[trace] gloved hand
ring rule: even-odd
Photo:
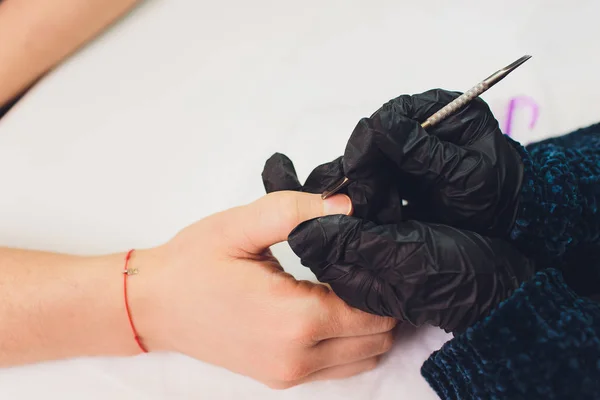
[[[534,272],[534,264],[501,239],[484,238],[478,234],[443,225],[408,221],[380,225],[359,217],[351,216],[337,215],[314,219],[301,224],[290,234],[288,241],[293,250],[301,259],[302,264],[310,268],[320,281],[329,284],[338,296],[352,306],[371,313],[393,317],[417,326],[428,323],[453,332],[462,331],[493,309]],[[276,154],[267,161],[263,174],[263,181],[267,192],[282,190],[295,190],[319,193],[338,178],[342,168],[340,159],[316,168],[311,174],[304,185],[300,184],[291,161],[282,154]],[[395,220],[395,216],[386,214],[370,203],[363,203],[363,216],[370,213],[374,220]],[[399,198],[393,190],[380,197],[392,205]],[[376,187],[390,188],[383,182],[377,181]]]
[[[383,170],[387,171],[400,194],[409,204],[405,211],[408,218],[447,224],[489,235],[506,237],[514,224],[518,208],[519,193],[523,177],[523,163],[515,147],[502,133],[495,118],[484,101],[478,98],[462,109],[426,131],[419,124],[461,94],[437,89],[413,96],[403,95],[385,104],[369,118],[363,118],[355,128],[347,144],[343,159],[343,169],[346,176],[352,180],[355,192],[361,192],[366,199],[379,195],[367,189],[372,188],[371,179]]]
[[[459,94],[440,90],[432,90],[415,96],[404,95],[387,103],[370,118],[361,120],[348,141],[343,160],[344,174],[354,180],[353,196],[364,197],[367,203],[372,192],[360,188],[370,188],[370,178],[385,169],[387,175],[393,175],[393,184],[410,203],[403,211],[406,218],[443,223],[489,235],[506,238],[540,267],[552,266],[581,247],[600,244],[600,152],[600,123],[561,137],[547,140],[524,147],[502,134],[495,119],[483,100],[477,99],[426,132],[419,124]]]

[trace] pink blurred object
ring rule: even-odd
[[[526,96],[518,96],[513,98],[509,101],[506,120],[504,131],[505,135],[511,136],[512,128],[513,115],[516,109],[520,107],[527,107],[531,109],[531,116],[529,124],[529,128],[530,130],[534,128],[538,118],[539,114],[539,107],[537,103],[530,97]]]

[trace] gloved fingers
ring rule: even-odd
[[[321,193],[340,181],[344,176],[342,157],[338,157],[338,158],[328,163],[317,166],[310,174],[305,182],[303,189],[305,192],[314,193]]]
[[[288,190],[293,191],[299,191],[303,188],[298,179],[293,163],[286,155],[279,153],[275,153],[267,160],[263,169],[262,175],[263,184],[267,193],[278,191],[284,191]]]
[[[391,112],[422,123],[428,118],[446,105],[460,95],[460,93],[446,91],[439,89],[434,89],[415,95],[401,95],[391,100],[385,104],[375,113],[370,117],[374,117],[377,113],[383,109],[389,109]]]
[[[358,218],[338,215],[320,218],[305,222],[294,229],[288,238],[288,242],[293,250],[301,259],[302,264],[309,267],[321,282],[328,283],[339,297],[354,307],[370,313],[406,320],[404,309],[405,293],[397,290],[399,283],[405,279],[415,279],[411,275],[420,273],[415,268],[426,271],[429,264],[428,245],[422,236],[423,232],[409,223],[405,228],[401,225],[380,226]],[[407,270],[403,270],[404,261],[412,259]]]
[[[469,194],[466,188],[473,188],[485,178],[482,174],[487,166],[485,158],[476,150],[462,147],[441,140],[437,137],[426,132],[416,121],[392,112],[388,109],[383,109],[372,118],[361,120],[353,132],[346,149],[343,161],[346,174],[350,179],[363,180],[377,171],[393,168],[399,185],[407,177],[419,180],[420,189],[428,190],[434,188],[447,197],[455,197],[460,200]]]
[[[396,299],[394,288],[382,278],[374,275],[364,268],[347,265],[327,264],[329,265],[319,267],[311,266],[310,268],[320,282],[327,283],[339,298],[354,308],[373,314],[388,317],[392,317],[400,321],[406,320],[402,312],[402,304],[398,303],[392,305],[390,302]]]
[[[354,216],[374,222],[378,224],[385,224],[398,223],[403,220],[402,207],[402,196],[396,184],[395,178],[389,169],[375,171],[374,175],[362,180],[352,180],[346,189],[346,193],[352,200],[354,212]]]
[[[497,127],[497,122],[485,101],[478,97],[454,113],[445,118],[442,122],[426,130],[444,141],[459,145],[467,145],[473,143],[482,134],[486,134]],[[381,109],[389,108],[390,112],[404,116],[422,123],[442,108],[459,97],[463,93],[439,89],[434,89],[410,96],[404,95],[392,100]]]
[[[481,251],[486,257],[490,255],[486,247],[471,249],[473,241],[469,234],[463,235],[453,228],[410,221],[401,224],[380,226],[348,216],[334,216],[315,219],[301,224],[289,235],[288,242],[293,250],[301,259],[302,264],[309,267],[321,282],[328,283],[337,295],[353,307],[375,314],[392,317],[418,326],[428,323],[445,328],[454,329],[472,321],[480,312],[476,300],[481,300],[481,307],[489,306],[488,297],[480,298],[478,291],[488,296],[495,296],[494,285],[493,261],[485,260],[484,267],[489,265],[488,270],[477,271],[470,257],[469,250],[475,254],[475,259],[481,259]],[[458,243],[452,240],[452,235],[459,235]]]
[[[417,326],[428,323],[450,331],[460,331],[469,326],[503,300],[533,272],[533,265],[517,251],[501,240],[486,238],[472,232],[460,230],[449,226],[408,221],[393,225],[379,225],[350,216],[336,215],[314,219],[301,224],[293,230],[288,239],[291,248],[301,259],[302,264],[309,267],[320,281],[329,284],[336,294],[350,305],[364,311],[405,321]]]
[[[359,171],[365,165],[380,166],[381,156],[387,145],[397,145],[408,146],[424,142],[430,146],[442,145],[445,149],[450,144],[457,146],[479,147],[476,141],[490,134],[498,131],[498,123],[485,102],[480,97],[473,100],[454,113],[444,119],[444,121],[425,131],[420,126],[426,119],[457,98],[462,93],[448,91],[440,89],[434,89],[415,95],[402,95],[386,103],[369,118],[363,118],[356,126],[348,142],[345,153],[344,166],[346,173],[355,174],[354,178],[358,178]]]
[[[300,257],[302,262],[309,266],[333,264],[346,265],[363,268],[393,284],[403,278],[398,273],[398,267],[403,261],[412,257],[428,259],[424,252],[424,245],[429,245],[430,234],[425,226],[411,221],[404,224],[392,225],[379,225],[353,216],[339,215],[334,215],[313,219],[305,222],[296,227],[289,235],[288,242],[295,253]]]
[[[449,101],[454,95],[449,92],[437,90],[414,96],[403,96],[385,105],[371,117],[361,120],[353,132],[347,145],[343,161],[346,174],[353,181],[367,181],[373,174],[392,170],[394,174],[392,182],[402,193],[403,198],[413,202],[415,206],[430,211],[434,218],[425,219],[496,235],[505,235],[513,226],[521,183],[523,167],[518,153],[502,134],[495,119],[487,106],[482,100],[474,101],[456,114],[443,121],[432,132],[424,130],[416,119],[420,117],[416,110],[425,109],[432,111],[437,100]]]
[[[422,123],[428,118],[462,94],[459,92],[452,92],[440,89],[432,89],[422,93],[413,95],[403,94],[391,100],[385,104],[370,117],[372,118],[383,109],[390,109],[394,113]]]

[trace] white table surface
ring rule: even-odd
[[[600,120],[600,58],[598,49],[600,4],[596,1],[359,1],[229,1],[151,0],[40,82],[0,123],[0,221],[0,244],[84,254],[110,252],[157,244],[170,238],[178,229],[213,212],[252,200],[263,194],[260,176],[264,161],[276,150],[290,155],[303,179],[314,166],[339,156],[356,122],[396,95],[440,87],[464,91],[499,68],[528,52],[535,57],[484,96],[501,120],[511,96],[528,95],[540,105],[540,118],[534,130],[527,130],[526,110],[516,116],[514,137],[525,142],[565,132]],[[65,399],[436,399],[419,373],[420,364],[449,337],[441,331],[431,328],[401,331],[393,351],[375,371],[343,381],[314,383],[285,391],[273,391],[248,379],[176,354],[151,354],[128,359],[79,359],[0,371],[0,399],[60,398]],[[313,278],[284,243],[274,250],[286,268],[299,278]]]

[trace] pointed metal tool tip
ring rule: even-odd
[[[531,58],[533,57],[530,55],[525,55],[504,68],[504,71],[508,72],[506,73],[510,72],[518,67]]]
[[[483,83],[487,85],[486,91],[488,89],[503,79],[509,74],[532,57],[531,55],[525,55],[507,66],[499,70],[484,80]]]
[[[330,188],[324,192],[322,194],[320,198],[324,200],[333,195],[346,186],[350,183],[349,179],[345,176],[343,179]]]

